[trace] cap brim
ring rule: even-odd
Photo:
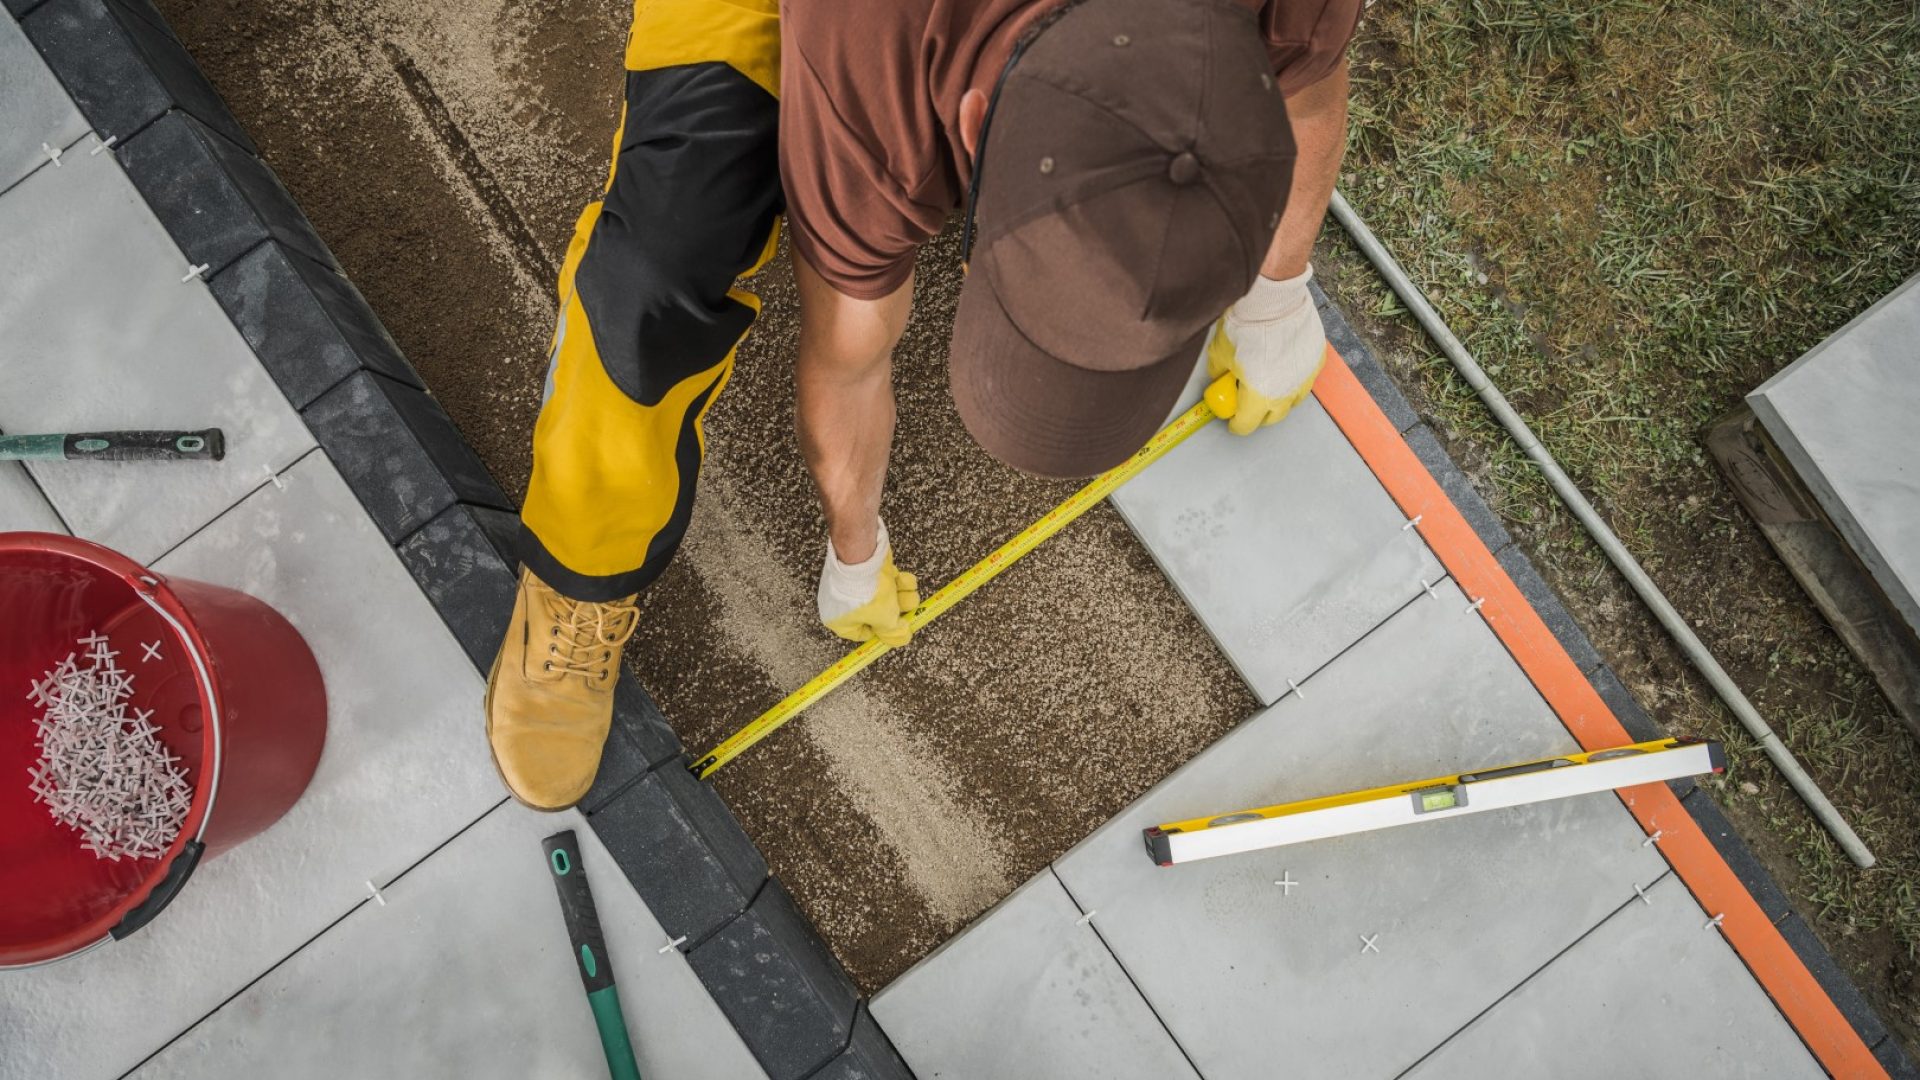
[[[950,358],[950,383],[956,407],[969,432],[992,456],[1019,470],[1046,477],[1077,478],[1095,475],[1116,466],[1140,448],[1161,426],[1189,379],[1206,338],[1207,326],[1167,357],[1143,367],[1120,371],[1094,371],[1057,359],[1031,342],[1010,320],[983,275],[975,274],[963,286],[954,326]]]

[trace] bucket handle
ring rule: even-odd
[[[200,846],[217,804],[222,769],[223,737],[218,691],[207,660],[184,625],[159,602],[156,594],[163,586],[161,579],[148,574],[139,577],[134,591],[156,614],[172,628],[194,666],[207,704],[207,720],[213,732],[211,775],[206,803],[199,827],[190,845]],[[166,884],[164,880],[153,892],[157,896]],[[174,864],[187,854],[185,846]],[[176,868],[169,866],[169,879]],[[197,863],[197,852],[193,861]]]
[[[187,842],[169,866],[166,875],[152,889],[146,899],[126,913],[120,922],[108,931],[114,940],[123,940],[149,923],[174,900],[193,873],[205,849],[204,844],[196,839]]]

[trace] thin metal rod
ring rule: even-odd
[[[1544,474],[1554,490],[1730,710],[1754,738],[1810,811],[1859,868],[1874,866],[1874,856],[1636,560],[1428,302],[1423,293],[1341,195],[1336,191],[1331,198],[1331,212],[1495,417]]]

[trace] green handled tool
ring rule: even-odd
[[[97,433],[0,436],[0,461],[40,461],[97,459],[121,461],[204,460],[218,461],[224,458],[224,436],[219,428],[198,431],[126,431]]]
[[[544,839],[543,845],[557,891],[573,949],[573,955],[581,975],[613,1080],[641,1080],[639,1073],[592,895],[588,884],[574,830],[566,830]]]

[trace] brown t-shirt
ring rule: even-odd
[[[782,0],[780,164],[792,244],[829,283],[847,295],[868,300],[892,293],[908,278],[918,246],[937,232],[964,196],[969,162],[959,132],[959,102],[970,87],[989,92],[1021,30],[1058,0]],[[1333,71],[1357,25],[1363,0],[1235,0],[1254,11],[1282,93],[1293,94]]]

